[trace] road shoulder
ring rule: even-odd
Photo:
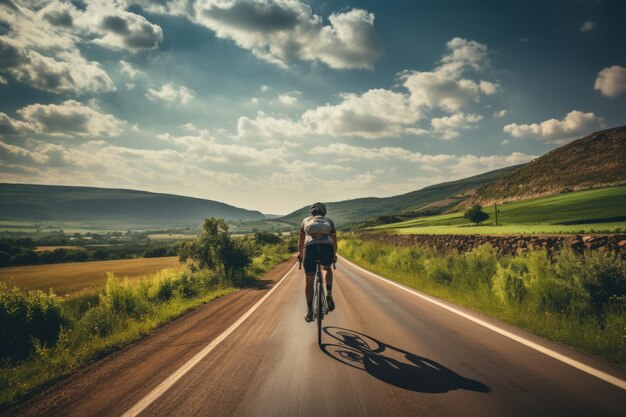
[[[274,268],[256,282],[254,286],[227,295],[187,313],[155,330],[145,337],[114,353],[78,369],[39,393],[4,411],[1,415],[6,416],[71,415],[97,415],[105,410],[107,414],[121,414],[225,330],[270,290],[281,277],[292,267],[294,260],[290,259]]]

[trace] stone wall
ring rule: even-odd
[[[488,242],[497,249],[500,254],[520,254],[531,249],[542,249],[551,254],[567,245],[571,246],[576,252],[581,252],[585,249],[596,250],[600,249],[619,253],[622,259],[626,259],[626,234],[578,235],[407,235],[362,233],[358,234],[359,238],[404,246],[420,245],[437,248],[442,251],[456,251],[465,252]]]

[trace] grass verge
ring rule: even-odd
[[[605,358],[626,369],[626,264],[609,253],[587,252],[582,256],[566,249],[550,260],[544,252],[532,251],[521,256],[498,256],[491,245],[485,245],[464,254],[454,253],[440,253],[433,249],[420,247],[399,247],[344,236],[340,242],[339,252],[352,261],[376,273],[424,292],[492,316],[550,339]]]
[[[73,296],[59,297],[52,292],[26,291],[0,282],[0,408],[5,408],[26,394],[70,372],[81,365],[119,349],[144,336],[154,329],[192,309],[238,289],[211,270],[192,271],[184,268],[163,270],[138,281],[119,278],[110,273],[103,288]],[[249,283],[292,255],[287,245],[263,245],[257,248],[257,252],[245,274],[244,283]]]

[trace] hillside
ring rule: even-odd
[[[369,230],[379,231],[386,230],[400,233],[421,234],[539,234],[588,233],[592,232],[613,233],[626,230],[626,186],[622,186],[566,193],[556,195],[516,201],[498,205],[498,227],[495,223],[494,205],[490,205],[483,208],[490,218],[477,227],[464,218],[463,211],[434,216],[414,218],[410,220],[374,227]]]
[[[243,209],[214,201],[174,195],[131,190],[88,187],[19,184],[0,184],[0,220],[9,221],[56,222],[70,222],[130,228],[181,226],[197,226],[206,217],[220,217],[229,220],[256,220],[264,218],[263,213]]]
[[[575,191],[621,185],[626,184],[626,126],[619,127],[596,132],[558,148],[512,172],[493,183],[482,187],[471,197],[458,205],[459,209],[477,203],[487,205],[498,202],[512,201]]]
[[[340,227],[344,228],[348,225],[353,225],[371,217],[372,224],[382,224],[380,217],[392,215],[391,221],[395,221],[396,216],[405,216],[414,217],[420,213],[425,213],[441,212],[457,204],[465,199],[476,189],[499,179],[522,166],[518,165],[489,172],[468,178],[434,185],[419,190],[396,196],[381,198],[370,197],[327,203],[329,215]],[[308,206],[302,208],[276,220],[295,225],[299,224],[305,216],[310,215]],[[388,222],[383,219],[382,222]]]

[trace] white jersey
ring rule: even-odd
[[[334,222],[330,218],[323,216],[309,216],[302,221],[301,232],[306,232],[306,237],[304,245],[307,246],[313,244],[334,244],[331,235],[336,233]]]

